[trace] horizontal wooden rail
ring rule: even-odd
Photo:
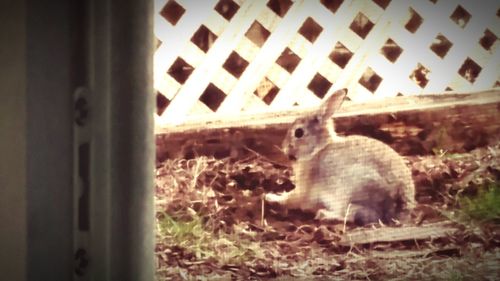
[[[471,93],[445,93],[441,94],[387,98],[367,103],[355,103],[346,101],[335,117],[336,132],[340,135],[359,134],[376,138],[388,144],[403,155],[421,155],[431,153],[436,149],[454,152],[462,152],[497,142],[500,138],[500,88],[491,90]],[[267,112],[258,114],[221,115],[200,119],[192,118],[182,125],[156,128],[157,155],[159,159],[183,157],[189,158],[198,155],[207,155],[240,157],[252,152],[256,152],[272,159],[281,159],[279,147],[286,131],[295,118],[312,108],[279,112]]]
[[[414,241],[419,240],[435,239],[448,236],[458,231],[458,228],[454,227],[452,223],[444,221],[441,222],[426,224],[418,226],[388,227],[384,227],[376,229],[360,229],[349,232],[343,236],[340,242],[340,245],[347,246],[358,244],[366,244],[378,242]]]

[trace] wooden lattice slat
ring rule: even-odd
[[[474,91],[491,89],[499,86],[500,53],[498,49],[498,37],[500,33],[499,4],[494,1],[477,2],[462,0],[434,1],[395,1],[275,0],[263,1],[241,0],[197,1],[183,0],[157,0],[156,4],[155,31],[160,44],[155,53],[155,87],[164,102],[156,117],[158,127],[181,123],[189,116],[203,116],[207,114],[237,114],[243,111],[251,112],[285,110],[294,106],[305,107],[317,105],[322,98],[338,88],[349,88],[349,100],[364,101],[399,95],[410,95],[451,91]]]

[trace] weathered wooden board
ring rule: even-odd
[[[342,237],[340,244],[346,246],[357,244],[365,244],[379,242],[409,241],[434,239],[444,237],[451,235],[458,230],[448,222],[437,222],[439,223],[426,224],[418,226],[396,227],[386,227],[375,229],[362,229],[349,232]]]
[[[343,135],[360,134],[378,139],[386,143],[403,155],[423,155],[432,153],[433,149],[441,149],[453,152],[461,152],[498,142],[500,138],[500,89],[473,93],[459,93],[387,98],[379,101],[367,103],[354,103],[346,101],[334,118],[337,133]],[[158,160],[180,157],[192,157],[196,155],[214,155],[218,157],[232,156],[241,157],[253,151],[275,160],[282,159],[279,147],[286,131],[295,118],[305,111],[295,110],[276,113],[266,113],[249,115],[223,116],[199,119],[193,118],[182,125],[169,127],[156,128],[156,139]]]

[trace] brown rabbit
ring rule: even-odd
[[[364,224],[380,220],[386,222],[395,217],[404,209],[412,209],[415,205],[415,191],[410,169],[406,165],[402,157],[386,144],[372,138],[361,136],[353,136],[341,137],[335,134],[332,116],[342,103],[347,93],[346,88],[337,91],[322,103],[317,111],[307,113],[296,120],[288,131],[283,143],[283,150],[292,161],[292,166],[295,177],[295,188],[289,192],[280,195],[272,194],[267,194],[265,198],[269,202],[276,202],[289,208],[295,208],[316,211],[316,219],[325,220],[345,220],[359,224]]]

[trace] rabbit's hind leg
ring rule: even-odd
[[[352,204],[350,210],[350,218],[352,218],[351,222],[355,224],[360,226],[368,224],[377,222],[381,219],[381,215],[379,211],[378,212],[376,208],[374,208],[367,206],[355,204]]]
[[[318,197],[321,207],[316,213],[315,219],[322,221],[342,221],[346,220],[350,222],[354,220],[351,212],[349,212],[349,207],[350,198],[343,195],[337,194],[319,194]]]

